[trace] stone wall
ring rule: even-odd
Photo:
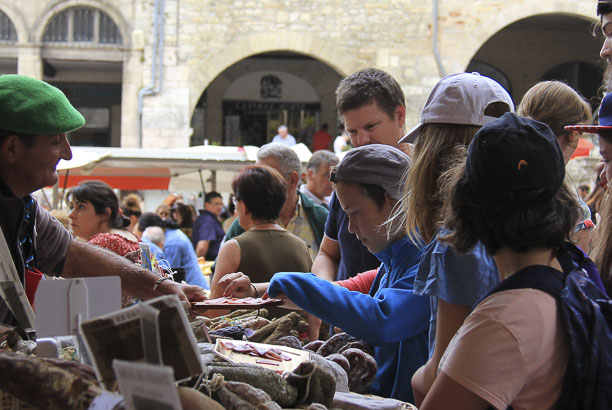
[[[229,67],[254,54],[273,51],[291,51],[315,58],[343,76],[361,68],[373,66],[389,71],[402,84],[407,100],[407,126],[417,121],[420,110],[431,88],[441,76],[433,54],[433,1],[417,0],[389,0],[382,2],[350,0],[312,0],[307,2],[294,0],[165,0],[163,83],[161,93],[144,98],[142,146],[169,147],[187,146],[192,132],[190,122],[196,105],[204,90]],[[140,88],[151,84],[153,8],[155,0],[71,0],[67,1],[29,0],[0,0],[0,7],[14,22],[19,38],[17,49],[19,73],[42,77],[40,41],[45,24],[57,12],[69,6],[84,5],[100,8],[115,20],[123,33],[123,97],[121,111],[121,146],[131,147],[139,145],[137,95]],[[438,45],[443,69],[448,73],[463,71],[484,43],[495,34],[513,22],[538,14],[561,13],[595,21],[595,3],[591,0],[518,0],[514,2],[500,1],[446,0],[439,3],[439,32]],[[0,57],[14,53],[14,47],[0,46]]]

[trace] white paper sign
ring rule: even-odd
[[[83,278],[59,280],[41,280],[35,296],[37,314],[36,327],[38,337],[51,337],[71,335],[76,334],[80,325],[79,321],[84,321],[116,311],[121,308],[121,279],[116,276]]]
[[[112,365],[118,381],[122,395],[124,396],[125,406],[128,410],[182,410],[178,393],[177,387],[174,381],[174,373],[172,367],[166,366],[159,366],[141,363],[119,360],[115,359]]]
[[[21,281],[19,277],[3,233],[0,228],[0,280],[3,284],[0,288],[0,294],[7,304],[15,316],[19,323],[26,331],[34,328],[35,316],[31,306],[27,298]]]

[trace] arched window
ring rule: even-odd
[[[17,37],[15,28],[12,22],[8,16],[4,12],[0,11],[0,41],[4,41],[15,42],[17,41]]]
[[[117,45],[122,45],[122,40],[121,35],[117,26],[111,18],[105,13],[97,9],[89,7],[72,7],[55,16],[48,24],[44,31],[43,42],[70,42]]]

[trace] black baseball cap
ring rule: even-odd
[[[501,117],[485,125],[478,131],[469,147],[466,165],[466,174],[473,193],[474,200],[484,206],[493,206],[503,208],[524,208],[548,204],[563,184],[565,169],[564,159],[556,137],[550,128],[544,123],[526,118],[520,117],[512,113],[506,113]]]

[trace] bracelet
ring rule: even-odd
[[[154,292],[160,284],[164,281],[169,279],[169,277],[164,277],[162,276],[156,281],[153,287]]]
[[[256,298],[259,298],[259,295],[257,290],[255,286],[253,286],[255,285],[251,283],[251,285],[255,291]]]

